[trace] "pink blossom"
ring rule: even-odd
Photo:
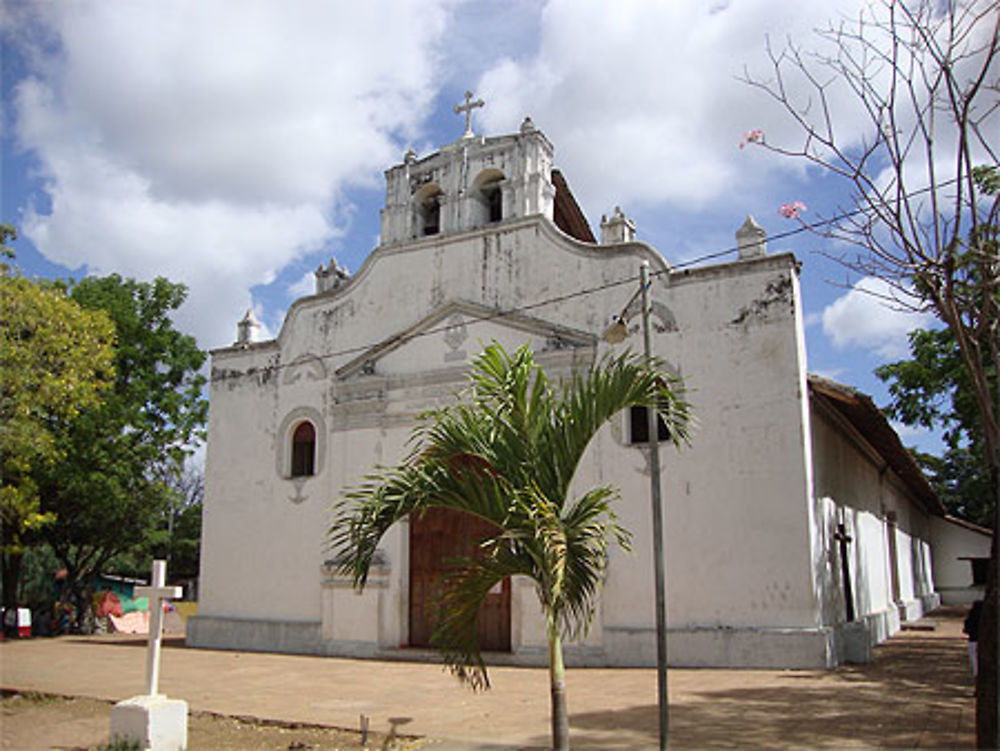
[[[793,219],[799,218],[800,213],[806,211],[807,209],[806,205],[800,201],[794,201],[796,202],[782,204],[777,211],[783,218]]]
[[[748,144],[752,143],[761,144],[764,140],[764,135],[762,130],[758,129],[752,129],[744,134],[742,140],[739,145],[739,149],[743,149]]]

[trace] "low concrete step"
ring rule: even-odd
[[[903,622],[900,628],[904,631],[924,631],[922,632],[936,631],[938,626],[937,622],[933,621],[921,620],[922,621]]]

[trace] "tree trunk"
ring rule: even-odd
[[[92,584],[92,580],[88,577],[87,581],[80,586],[77,603],[77,623],[80,633],[87,635],[94,633],[94,627],[95,621],[94,617],[93,598],[94,594]]]
[[[976,710],[976,747],[984,749],[1000,749],[1000,733],[998,729],[998,716],[1000,712],[1000,698],[998,694],[1000,659],[998,652],[998,632],[1000,628],[1000,614],[998,610],[1000,587],[998,572],[998,528],[1000,524],[1000,470],[994,462],[991,472],[992,487],[996,504],[994,511],[994,532],[991,550],[991,558],[986,587],[986,594],[979,625],[977,693]]]
[[[23,554],[19,552],[8,552],[2,554],[2,584],[3,588],[2,605],[6,613],[18,607],[18,591],[20,580],[22,558]],[[0,630],[5,629],[5,623],[0,623]]]
[[[569,751],[569,731],[568,714],[566,701],[565,674],[562,645],[558,625],[549,627],[549,664],[551,707],[552,746],[553,751]]]
[[[67,569],[67,577],[65,587],[66,599],[73,605],[75,620],[75,632],[89,635],[93,630],[93,607],[92,574],[80,569]]]

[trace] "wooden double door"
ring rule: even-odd
[[[493,525],[473,515],[451,509],[431,508],[420,514],[414,514],[410,520],[410,590],[409,613],[409,646],[427,647],[437,622],[441,589],[441,577],[456,558],[468,558],[480,555],[479,544],[494,533]],[[488,651],[511,651],[510,630],[511,595],[510,580],[506,579],[489,593],[479,611],[478,630],[480,649]]]

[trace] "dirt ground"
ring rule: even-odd
[[[35,693],[15,694],[0,696],[0,747],[6,751],[99,751],[108,740],[112,703],[89,698],[63,697]],[[271,723],[249,718],[226,717],[204,712],[191,712],[189,716],[188,747],[193,751],[208,749],[215,751],[346,751],[366,749],[373,751],[411,751],[420,747],[424,742],[405,736],[390,737],[372,732],[363,746],[360,733],[335,728],[294,723]]]
[[[474,694],[435,664],[191,649],[165,641],[162,687],[167,696],[183,696],[191,706],[189,739],[191,751],[234,749],[297,751],[362,748],[358,725],[360,713],[370,716],[373,730],[410,734],[408,738],[372,737],[368,749],[437,751],[494,748],[544,749],[549,743],[548,678],[544,668],[492,667],[490,693]],[[942,609],[874,648],[872,663],[819,670],[671,669],[670,742],[674,749],[741,748],[795,749],[898,748],[972,748],[974,736],[975,701],[962,625],[964,608]],[[22,696],[0,703],[0,749],[96,749],[108,740],[111,701],[129,697],[145,668],[145,644],[141,639],[106,636],[0,641],[0,687]],[[566,672],[575,750],[626,751],[655,747],[658,723],[655,671],[649,669],[575,668]]]

